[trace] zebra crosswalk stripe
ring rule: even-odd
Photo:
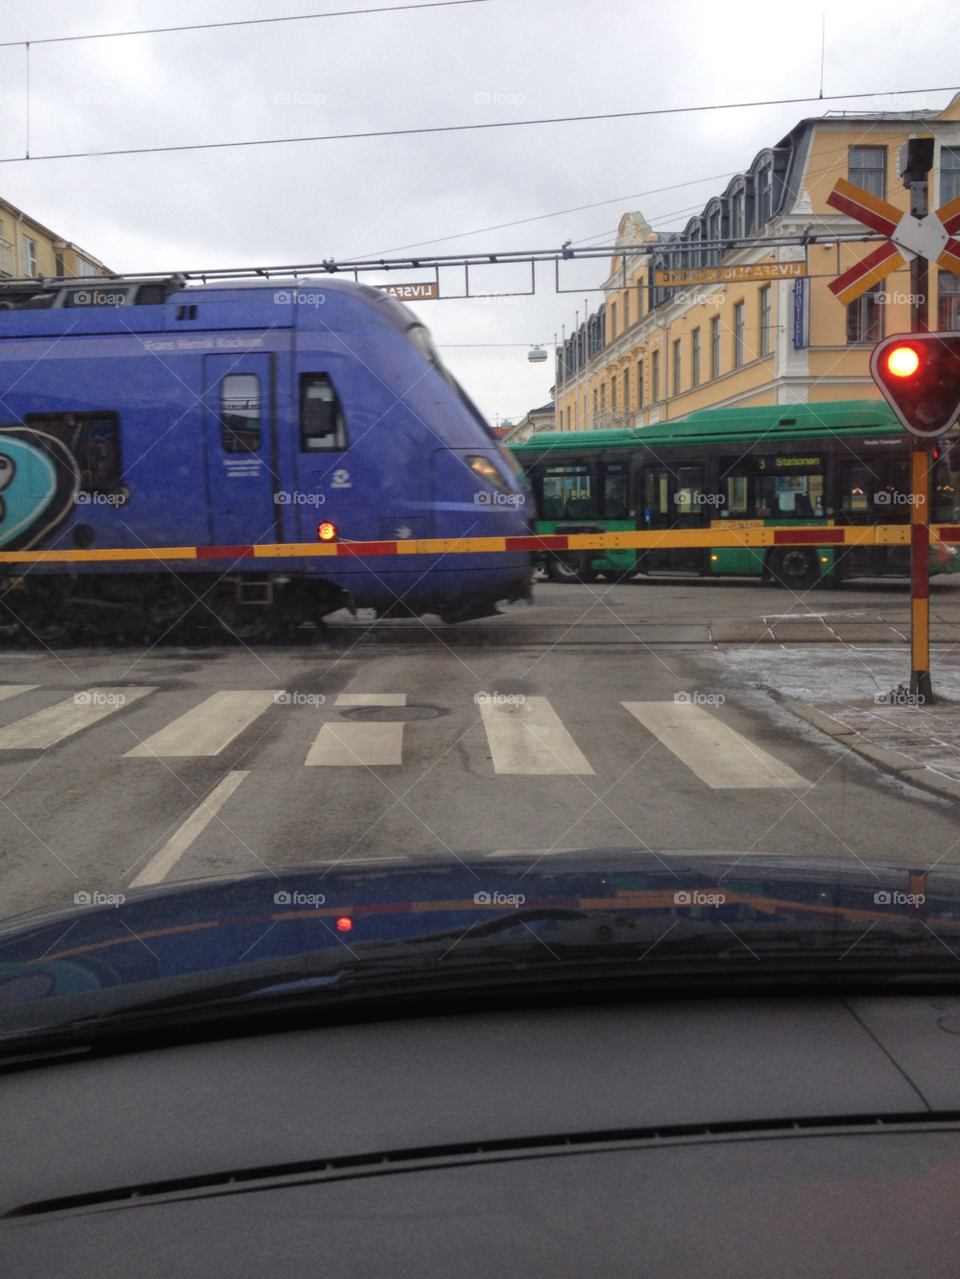
[[[713,789],[751,789],[786,788],[807,790],[813,784],[697,704],[668,702],[621,702],[623,706],[704,783]]]
[[[155,687],[122,687],[84,690],[70,698],[19,720],[0,729],[0,750],[37,750],[48,749],[64,739],[90,726],[156,690]]]
[[[4,685],[0,686],[0,702],[41,687],[40,685],[32,684],[27,685]]]
[[[595,772],[545,696],[527,696],[521,704],[481,703],[480,709],[496,774],[555,775],[591,775]]]
[[[346,767],[389,765],[402,765],[404,722],[337,722],[323,725],[305,760],[305,766]],[[345,693],[337,694],[335,702],[336,707],[404,707],[408,696],[404,693]]]
[[[275,690],[228,690],[215,693],[127,752],[124,758],[196,757],[217,755],[272,704],[275,698]]]

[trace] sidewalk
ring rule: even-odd
[[[788,709],[824,733],[907,782],[960,801],[960,647],[931,650],[931,675],[937,702],[929,707],[876,704],[875,695],[888,695],[909,682],[909,650],[872,649],[838,646],[832,649],[795,647],[778,651],[760,647],[731,649],[715,656],[725,672],[718,685],[749,682],[774,692]]]

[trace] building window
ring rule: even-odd
[[[849,149],[848,178],[851,183],[882,199],[886,199],[886,168],[887,148],[883,146],[851,146]]]
[[[676,397],[681,391],[681,360],[682,344],[680,339],[676,339],[673,345],[673,393]]]
[[[644,373],[643,362],[642,360],[637,363],[637,408],[641,410],[644,406]]]
[[[741,367],[745,360],[745,304],[742,300],[736,304],[734,310],[734,367]]]
[[[701,331],[699,328],[693,331],[692,338],[692,384],[695,388],[700,385],[701,377]]]
[[[940,202],[941,206],[952,201],[960,195],[960,147],[943,147],[941,151]]]
[[[708,266],[718,266],[720,258],[720,250],[719,243],[721,236],[721,211],[718,207],[711,214],[708,221],[708,238],[715,243],[709,252]]]
[[[35,240],[23,236],[24,273],[28,276],[37,276],[37,244]]]
[[[600,405],[601,413],[605,412],[606,408],[606,384],[601,384],[600,389]]]
[[[595,418],[598,412],[598,402],[599,392],[596,386],[593,390],[593,412]]]
[[[652,358],[652,398],[654,403],[658,402],[660,398],[660,355],[659,351],[654,351]]]
[[[611,410],[615,412],[617,407],[617,381],[616,376],[612,376],[611,381]]]
[[[625,369],[623,375],[623,406],[625,414],[630,412],[630,377],[629,370]]]
[[[960,331],[960,277],[950,272],[940,270],[938,283],[939,289],[937,330],[942,331]]]
[[[62,252],[55,252],[55,273],[56,277],[61,278],[65,275],[64,261],[64,256]]]
[[[745,192],[741,189],[734,193],[732,200],[732,238],[737,239],[743,239],[745,231]]]
[[[91,263],[77,256],[76,262],[77,266],[76,273],[78,277],[85,277],[96,276],[98,273],[97,268]]]
[[[711,320],[711,380],[720,377],[721,365],[721,324],[720,317],[718,316]]]
[[[568,432],[571,428],[571,410],[569,406],[567,406],[566,411],[566,429]]]
[[[757,190],[757,208],[756,229],[761,227],[772,217],[772,166],[768,165],[760,170],[756,176]]]
[[[611,305],[611,340],[617,336],[617,305],[615,301]]]
[[[703,265],[701,251],[697,249],[692,249],[687,255],[681,255],[687,259],[682,264],[691,269],[700,269]],[[689,239],[693,242],[699,242],[701,238],[701,225],[699,222],[694,225],[689,234]]]
[[[623,310],[624,330],[630,327],[630,292],[628,290],[624,292],[623,299]]]
[[[772,350],[772,289],[769,285],[760,290],[760,356],[768,356]]]
[[[641,278],[637,283],[637,296],[638,300],[637,313],[637,319],[642,318],[643,314],[644,284]]]
[[[883,291],[874,289],[866,293],[847,306],[847,343],[851,344],[876,342],[884,336],[884,313],[883,304],[879,299],[879,295]]]

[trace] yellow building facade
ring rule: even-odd
[[[59,235],[0,197],[0,278],[45,277],[49,278],[95,276],[108,273],[107,268],[96,258]]]
[[[836,114],[802,121],[777,146],[760,151],[749,170],[733,178],[681,232],[658,237],[639,212],[623,215],[601,306],[563,342],[557,352],[556,429],[573,430],[650,425],[708,408],[817,402],[880,397],[869,373],[870,354],[879,337],[911,329],[910,268],[892,274],[847,308],[830,291],[828,285],[877,245],[839,242],[764,246],[762,240],[867,230],[826,203],[840,177],[909,212],[909,193],[896,173],[899,148],[911,136],[935,137],[928,206],[932,212],[960,195],[960,93],[943,112]],[[960,276],[929,267],[929,327],[960,330]],[[675,269],[707,276],[713,267],[728,281],[657,287],[654,272]],[[734,248],[724,242],[757,237],[754,247]],[[670,251],[671,240],[684,241],[684,250]]]

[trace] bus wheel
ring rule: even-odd
[[[808,590],[820,581],[819,563],[815,552],[808,548],[795,547],[776,551],[771,557],[769,563],[770,574],[776,584],[789,589]]]
[[[550,579],[555,582],[564,583],[581,583],[592,582],[596,575],[590,566],[590,557],[586,555],[552,555],[547,562],[547,572]]]

